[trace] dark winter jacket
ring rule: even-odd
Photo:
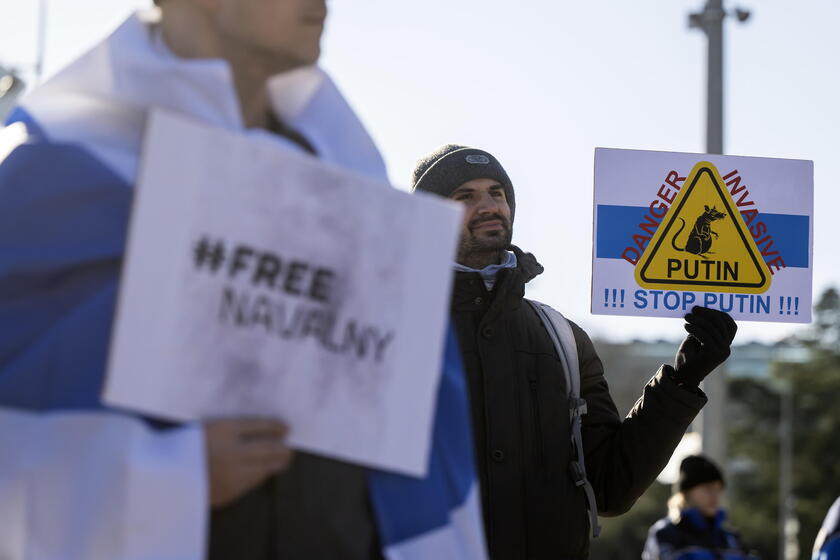
[[[488,292],[477,273],[457,272],[453,292],[452,313],[463,355],[472,402],[472,418],[486,535],[492,558],[500,560],[531,559],[584,559],[588,557],[589,527],[584,491],[575,485],[570,471],[571,457],[570,417],[564,377],[556,351],[538,316],[523,300],[525,284],[543,271],[534,257],[513,247],[519,266],[501,271],[492,292]],[[663,366],[645,387],[642,398],[623,422],[611,398],[600,361],[587,334],[573,324],[581,370],[581,396],[589,403],[582,423],[587,475],[594,487],[599,511],[607,516],[625,513],[664,467],[685,430],[707,399],[701,392],[680,387],[670,378],[670,366]]]
[[[683,511],[677,523],[667,518],[658,521],[651,529],[642,556],[643,560],[758,560],[757,556],[750,553],[743,544],[738,534],[724,527],[725,512],[720,511],[714,519],[705,518],[698,510],[689,508]]]
[[[369,504],[366,469],[346,463],[298,452],[290,468],[228,506],[212,511],[208,560],[346,560],[369,560],[382,558],[373,515]]]

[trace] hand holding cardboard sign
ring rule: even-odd
[[[674,363],[675,375],[680,382],[690,386],[697,386],[704,378],[729,357],[730,353],[730,346],[737,330],[737,326],[733,319],[726,313],[704,307],[694,306],[691,312],[685,315],[685,329],[689,334],[682,343],[676,354]]]
[[[215,508],[229,504],[264,481],[270,476],[286,469],[292,460],[293,452],[284,443],[288,430],[285,424],[274,420],[253,418],[254,419],[228,419],[208,421],[204,426],[210,493],[210,505]]]

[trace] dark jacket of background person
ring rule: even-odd
[[[525,284],[544,270],[533,256],[513,247],[519,266],[501,271],[490,293],[477,273],[457,272],[453,290],[452,312],[468,378],[486,536],[491,557],[500,560],[529,559],[575,560],[588,558],[589,526],[584,489],[575,485],[571,472],[571,437],[565,380],[556,351],[538,316],[523,299]],[[581,396],[589,403],[582,430],[588,479],[594,485],[599,512],[607,516],[625,513],[664,467],[688,426],[707,399],[700,391],[680,387],[670,378],[671,366],[663,366],[646,386],[642,397],[624,421],[619,417],[603,375],[603,367],[586,332],[573,325],[581,371]]]
[[[697,509],[690,508],[682,511],[680,518],[675,522],[668,518],[662,519],[651,528],[642,558],[646,560],[758,560],[758,557],[748,551],[737,533],[722,526],[726,516],[724,511],[720,511],[714,519],[705,518]]]

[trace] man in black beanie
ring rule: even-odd
[[[513,216],[515,209],[515,199],[512,185],[507,174],[499,162],[490,154],[481,150],[451,144],[443,146],[418,162],[412,177],[412,190],[427,191],[465,203],[467,212],[457,259],[458,263],[480,269],[488,265],[498,264],[511,241]],[[494,204],[478,207],[473,203],[486,194]]]
[[[665,466],[689,424],[707,400],[697,384],[728,357],[737,326],[727,314],[696,306],[685,318],[689,334],[677,352],[674,366],[664,364],[645,387],[642,397],[623,422],[611,398],[600,361],[587,334],[574,323],[570,323],[580,370],[580,395],[586,404],[571,402],[561,359],[536,310],[524,302],[525,284],[544,271],[534,256],[511,244],[515,207],[514,185],[497,159],[484,150],[449,144],[419,160],[411,179],[411,189],[429,192],[464,203],[465,212],[455,271],[451,312],[460,342],[471,399],[475,447],[486,538],[492,559],[587,559],[591,524],[587,515],[587,491],[592,488],[598,513],[607,516],[625,513]],[[585,470],[572,448],[572,418],[585,409],[581,429]]]
[[[745,547],[738,533],[725,526],[726,513],[722,506],[724,479],[720,469],[706,457],[692,454],[681,461],[677,491],[668,502],[669,516],[660,520],[650,529],[642,556],[643,560],[701,560],[707,558],[725,558],[729,560],[758,560],[756,556]]]

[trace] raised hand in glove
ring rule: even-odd
[[[684,385],[696,387],[704,378],[729,357],[731,344],[737,331],[737,326],[733,319],[726,313],[704,307],[694,306],[691,312],[685,315],[685,330],[689,333],[678,349],[674,362],[675,379]]]

